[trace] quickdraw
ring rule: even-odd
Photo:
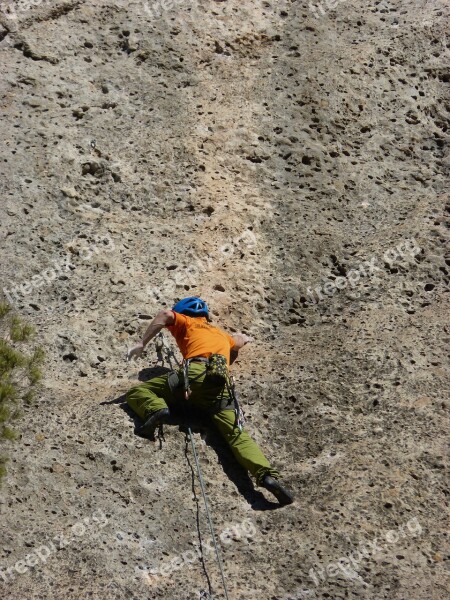
[[[240,432],[242,432],[245,424],[245,417],[242,409],[237,397],[237,395],[235,387],[235,383],[233,375],[230,375],[230,385],[228,390],[231,398],[232,398],[234,405],[234,410],[236,418],[235,423]]]
[[[183,372],[184,388],[184,392],[185,400],[188,400],[191,394],[191,390],[189,384],[189,366],[190,362],[189,359],[184,359],[183,362]]]

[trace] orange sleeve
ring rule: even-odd
[[[165,327],[172,333],[172,335],[176,338],[184,336],[186,330],[186,326],[187,320],[185,316],[172,310],[175,318],[175,321],[173,325],[169,325]]]

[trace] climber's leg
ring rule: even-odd
[[[257,485],[260,485],[265,475],[269,475],[275,478],[279,478],[279,473],[276,469],[272,468],[269,462],[259,447],[256,443],[244,429],[241,433],[235,424],[235,414],[234,410],[224,410],[212,416],[213,421],[222,436],[228,443],[237,461],[256,478]]]
[[[172,393],[168,381],[168,376],[166,374],[161,376],[153,378],[146,382],[132,388],[128,391],[126,396],[127,402],[134,412],[144,421],[153,413],[157,411],[168,407],[167,403],[172,399]]]

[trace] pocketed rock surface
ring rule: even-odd
[[[279,510],[264,489],[255,488],[207,423],[194,422],[194,435],[222,556],[230,600],[277,600],[300,599],[441,600],[449,596],[444,575],[448,552],[445,535],[448,462],[444,440],[448,432],[446,293],[449,260],[445,258],[446,145],[448,141],[448,9],[444,0],[320,3],[273,1],[244,0],[142,3],[122,0],[56,1],[31,4],[3,2],[0,20],[1,100],[1,286],[23,318],[34,324],[48,356],[39,397],[16,424],[20,439],[4,448],[12,458],[1,490],[0,595],[8,600],[163,599],[225,598],[193,460],[182,426],[167,426],[161,444],[134,435],[135,420],[125,409],[124,394],[131,385],[169,366],[158,362],[153,341],[144,359],[126,364],[125,350],[138,341],[155,312],[188,295],[200,295],[209,301],[214,322],[231,332],[244,331],[254,337],[233,366],[249,429],[297,497],[293,505]],[[192,553],[203,542],[203,563]]]

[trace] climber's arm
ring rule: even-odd
[[[134,356],[139,357],[147,344],[152,339],[165,327],[168,326],[173,325],[175,321],[175,317],[173,311],[169,310],[163,310],[158,313],[149,325],[141,341],[127,353],[127,361],[131,360]]]
[[[249,342],[255,341],[252,338],[244,334],[233,334],[230,338],[230,342],[231,340],[234,342],[230,350],[230,364],[233,364],[237,358],[240,349]]]
[[[234,345],[231,350],[237,351],[241,349],[242,347],[248,343],[253,341],[253,338],[250,337],[245,334],[241,334],[237,333],[239,334],[233,334],[232,337],[234,340]]]
[[[174,324],[175,320],[174,314],[172,310],[164,310],[160,311],[149,325],[143,337],[142,342],[144,348],[152,338],[157,335],[164,327],[169,326]]]

